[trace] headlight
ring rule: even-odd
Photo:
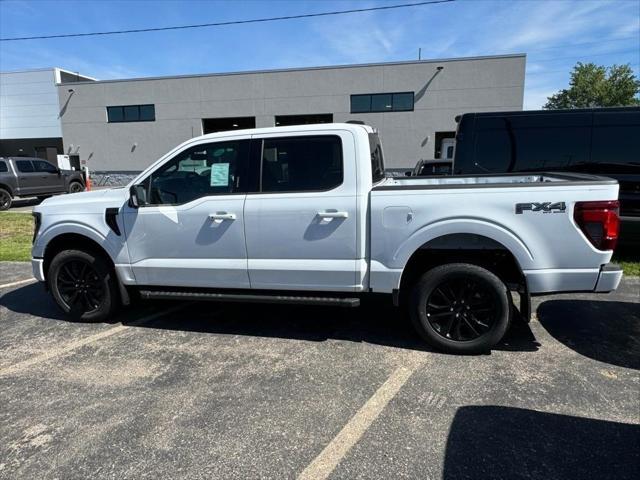
[[[39,231],[41,224],[41,213],[37,212],[33,212],[32,214],[34,218],[34,231],[32,241],[32,243],[34,243]]]

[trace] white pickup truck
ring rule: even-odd
[[[46,284],[59,306],[72,317],[88,321],[103,321],[134,295],[148,299],[192,299],[222,301],[303,303],[355,307],[363,297],[373,293],[387,294],[395,304],[407,308],[419,333],[432,345],[445,351],[465,353],[488,350],[501,340],[514,314],[511,292],[520,293],[520,315],[529,318],[530,295],[569,291],[610,292],[618,286],[623,272],[610,262],[618,232],[618,186],[615,180],[576,174],[527,174],[437,178],[385,178],[383,152],[377,133],[370,126],[350,124],[323,124],[215,133],[188,140],[154,163],[125,188],[89,192],[48,199],[34,210],[36,225],[32,254],[34,276]]]

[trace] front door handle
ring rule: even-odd
[[[318,213],[319,218],[330,219],[339,218],[344,219],[348,218],[349,214],[345,211],[323,211]]]
[[[217,212],[209,215],[209,219],[213,220],[216,223],[220,223],[224,221],[224,220],[228,220],[232,221],[236,219],[236,214],[232,213],[222,212]]]

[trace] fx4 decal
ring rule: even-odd
[[[547,213],[564,213],[566,210],[566,206],[565,202],[558,202],[554,203],[550,202],[546,202],[538,203],[535,202],[531,203],[517,203],[515,206],[515,214],[522,214],[526,211],[538,212]]]

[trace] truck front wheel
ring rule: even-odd
[[[419,334],[432,346],[445,352],[469,354],[488,351],[502,339],[509,326],[511,309],[507,287],[495,274],[481,267],[470,264],[459,263],[438,266],[425,273],[415,285],[411,294],[410,312],[413,323]]]
[[[118,294],[113,272],[109,265],[103,257],[90,252],[78,250],[67,250],[59,253],[52,259],[48,272],[47,279],[50,290],[58,306],[68,315],[75,320],[97,322],[107,320],[116,310],[118,303]]]
[[[6,190],[2,188],[0,188],[0,211],[4,210],[8,210],[11,206],[12,202],[12,197],[10,193]]]

